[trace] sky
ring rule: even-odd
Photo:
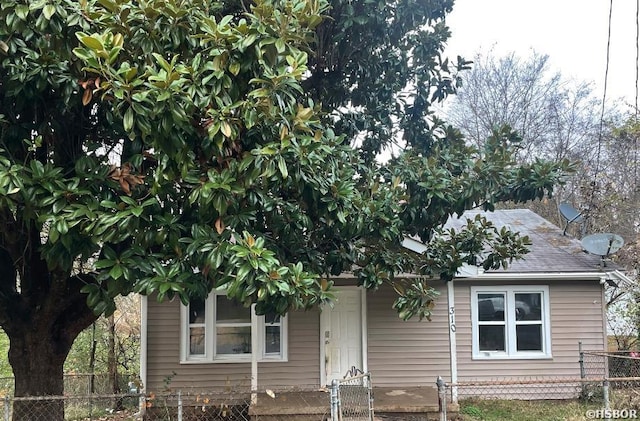
[[[459,55],[471,60],[476,53],[493,50],[498,56],[513,52],[527,58],[532,50],[548,55],[552,69],[559,71],[565,78],[594,83],[594,94],[601,98],[603,94],[607,51],[607,38],[610,0],[455,0],[453,12],[445,19],[452,33],[445,55],[451,57]],[[609,71],[607,79],[607,100],[622,98],[631,105],[635,103],[636,55],[636,0],[613,0],[610,49]]]

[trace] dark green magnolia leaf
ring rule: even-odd
[[[126,132],[130,132],[133,126],[134,122],[134,117],[133,110],[130,106],[125,113],[124,116],[123,123],[123,127],[125,131]]]
[[[98,0],[98,3],[105,7],[109,12],[115,12],[118,10],[117,3],[111,0]]]
[[[104,46],[101,40],[94,36],[83,36],[79,39],[84,45],[93,50],[103,50]]]
[[[286,179],[288,176],[287,164],[282,156],[279,156],[278,159],[278,167],[282,177]]]

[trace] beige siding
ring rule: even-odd
[[[602,288],[597,281],[552,281],[548,283],[550,307],[552,359],[472,360],[472,343],[470,293],[471,283],[463,281],[455,281],[455,294],[457,333],[458,376],[460,381],[491,379],[510,377],[539,377],[543,376],[558,377],[564,376],[579,377],[578,355],[578,342],[582,341],[585,350],[605,350],[602,303]],[[516,282],[508,285],[534,284],[530,282],[520,283]],[[495,283],[483,283],[483,285],[498,285]]]
[[[472,360],[471,343],[470,282],[455,281],[455,290],[458,380],[462,381],[507,377],[578,376],[578,341],[582,341],[586,350],[602,350],[605,346],[603,322],[601,285],[594,281],[553,281],[549,283],[551,318],[552,358],[539,360]],[[431,322],[413,320],[406,322],[399,319],[392,305],[396,295],[392,288],[385,287],[367,294],[368,366],[376,386],[432,386],[437,376],[450,377],[448,312],[445,286],[440,286],[441,295],[437,301]],[[196,364],[180,364],[180,304],[176,302],[158,304],[152,299],[148,301],[148,341],[147,374],[148,390],[162,390],[166,384],[173,389],[199,388],[208,389],[224,386],[248,388],[250,384],[250,364],[224,363]],[[303,386],[317,387],[320,381],[319,310],[292,313],[289,317],[289,362],[259,362],[259,387],[277,388]],[[508,285],[532,284],[525,282]]]
[[[383,287],[379,291],[367,293],[368,364],[376,386],[433,386],[438,375],[450,379],[448,320],[445,287],[440,288],[442,294],[439,298],[431,321],[402,321],[392,307],[396,294],[391,288]],[[225,386],[229,387],[246,388],[250,386],[250,364],[226,363],[192,364],[180,364],[180,302],[161,303],[148,299],[148,342],[147,375],[148,390],[162,390],[166,383],[173,390],[194,388],[205,389]],[[260,362],[258,379],[260,387],[278,388],[289,387],[319,387],[320,379],[319,311],[295,312],[289,315],[288,338],[288,362]]]
[[[289,315],[288,338],[289,347],[288,356],[288,362],[260,363],[259,368],[259,385],[276,388],[281,387],[310,386],[317,387],[320,383],[320,353],[318,344],[319,338],[319,310],[311,310],[304,312],[294,312]]]
[[[173,390],[198,389],[209,389],[224,387],[249,389],[251,370],[249,363],[180,364],[180,306],[179,301],[159,303],[150,298],[148,302],[148,326],[147,391],[161,391],[167,386]],[[289,339],[288,362],[267,362],[259,363],[258,381],[260,387],[291,387],[312,385],[319,386],[319,311],[313,311],[292,313],[289,317],[288,333]]]
[[[445,286],[439,286],[441,294],[437,301],[433,314],[432,321],[422,320],[402,321],[392,307],[397,294],[389,287],[383,287],[378,291],[367,294],[368,354],[368,365],[375,386],[433,386],[439,374],[448,380],[450,375],[448,320],[446,290]]]

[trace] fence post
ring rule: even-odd
[[[446,390],[446,386],[444,381],[442,377],[438,376],[436,383],[438,392],[438,403],[439,407],[440,421],[447,421],[447,409]]]
[[[339,400],[339,380],[334,379],[331,384],[331,421],[340,421],[339,410],[340,403]]]
[[[584,363],[584,356],[582,340],[578,342],[579,354],[579,362],[580,376],[581,380],[586,378]],[[586,395],[586,384],[583,380],[583,382],[581,382],[581,397],[585,397]]]
[[[374,399],[372,387],[371,377],[370,373],[367,373],[366,377],[367,381],[368,394],[369,400],[369,420],[373,421],[374,419],[374,410],[373,401]]]
[[[138,403],[139,409],[138,413],[140,414],[140,419],[144,420],[145,418],[147,406],[147,398],[146,400],[147,395],[145,390],[141,389],[138,391],[139,395],[139,399]]]
[[[10,421],[10,403],[9,396],[5,395],[4,398],[4,420],[6,421]]]
[[[92,420],[93,418],[93,401],[92,397],[95,392],[96,394],[95,385],[95,373],[93,373],[93,366],[92,369],[92,373],[87,376],[88,384],[87,384],[89,412],[89,419]],[[94,324],[94,330],[95,328],[95,322]]]
[[[580,378],[583,379],[587,376],[585,375],[584,360],[584,353],[582,347],[582,341],[579,341],[578,345],[579,349],[579,358],[580,374]]]
[[[609,387],[609,380],[605,379],[603,382],[603,394],[604,402],[605,416],[605,420],[609,421],[610,419],[609,415],[610,409]]]
[[[178,393],[178,400],[177,417],[177,421],[183,421],[183,404],[182,400],[181,391],[180,390],[176,393]]]

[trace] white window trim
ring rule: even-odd
[[[211,317],[208,316],[212,314],[213,306],[213,301],[210,296],[205,301],[205,322],[197,325],[204,325],[205,331],[205,351],[203,355],[190,355],[190,329],[191,325],[189,322],[189,306],[181,305],[181,362],[189,361],[190,362],[205,362],[211,358],[213,347],[210,341],[212,335],[209,333],[213,332],[213,321]]]
[[[190,355],[189,306],[180,305],[180,322],[181,326],[180,343],[180,364],[222,363],[251,363],[252,354],[224,355],[215,355],[215,296],[220,295],[225,295],[224,291],[212,291],[205,301],[205,351],[203,355]],[[265,322],[265,317],[257,315],[252,311],[251,322],[251,330],[258,329],[258,347],[252,351],[257,353],[257,362],[288,362],[288,315],[280,317],[281,336],[280,340],[281,346],[281,354],[266,354],[264,344],[266,328],[270,324]]]
[[[504,286],[479,286],[471,287],[471,309],[472,331],[472,359],[477,360],[512,359],[547,359],[552,358],[551,345],[550,307],[549,302],[549,289],[547,285],[526,285]],[[479,293],[493,293],[506,295],[505,305],[509,310],[505,308],[506,340],[506,351],[480,351],[479,344],[478,301],[477,297]],[[516,351],[516,327],[515,312],[511,310],[515,300],[514,295],[518,293],[542,293],[541,303],[542,307],[542,351]]]
[[[260,318],[259,325],[258,336],[258,341],[260,348],[258,356],[258,360],[263,362],[270,361],[282,362],[288,360],[288,352],[287,319],[287,315],[280,317],[280,322],[271,324],[266,322],[264,316],[256,316],[254,313],[254,317]],[[266,338],[266,327],[271,326],[272,325],[280,325],[280,354],[267,354],[264,346]]]

